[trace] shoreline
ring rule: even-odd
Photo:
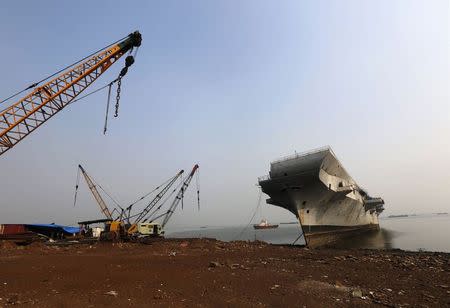
[[[441,306],[450,305],[450,253],[420,252],[397,250],[350,249],[328,248],[310,249],[302,247],[242,241],[224,242],[212,239],[166,239],[153,241],[146,244],[126,243],[102,243],[62,246],[33,243],[27,246],[16,246],[11,243],[0,242],[0,307],[16,304],[39,307],[50,306],[81,306],[88,307],[112,305],[120,306],[143,305],[184,307],[193,306],[209,307],[214,306],[305,306],[309,307],[356,306],[360,305],[398,307],[409,305]]]

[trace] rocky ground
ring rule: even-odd
[[[363,306],[412,307],[450,307],[450,255],[441,253],[391,251],[322,249],[311,250],[297,247],[275,246],[257,242],[234,242],[228,243],[204,239],[155,241],[149,244],[115,243],[101,243],[88,245],[52,246],[36,243],[26,246],[18,246],[5,242],[0,244],[0,307],[14,305],[44,307],[95,307],[100,306],[121,307],[125,306],[200,307],[220,307],[224,306],[261,307],[337,307],[342,306],[359,307]]]

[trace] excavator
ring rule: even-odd
[[[0,155],[2,155],[71,103],[80,98],[79,95],[124,55],[141,45],[142,38],[140,33],[137,31],[130,34],[125,38],[116,42],[60,71],[44,79],[29,86],[25,89],[1,102],[4,102],[20,93],[33,89],[30,93],[5,109],[0,111]],[[110,84],[117,82],[118,87],[118,91],[116,99],[116,108],[115,117],[117,114],[119,105],[121,80],[127,72],[129,67],[134,63],[134,58],[130,53],[125,60],[125,65],[120,72],[119,77]],[[39,84],[50,79],[51,80],[42,85]]]

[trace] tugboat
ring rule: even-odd
[[[260,223],[259,224],[255,224],[253,225],[254,229],[271,229],[278,228],[279,225],[277,224],[270,224],[266,219],[262,219]]]

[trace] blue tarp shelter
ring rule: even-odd
[[[51,237],[56,234],[71,235],[81,232],[79,227],[66,226],[54,224],[26,224],[25,227],[30,231],[41,234]]]

